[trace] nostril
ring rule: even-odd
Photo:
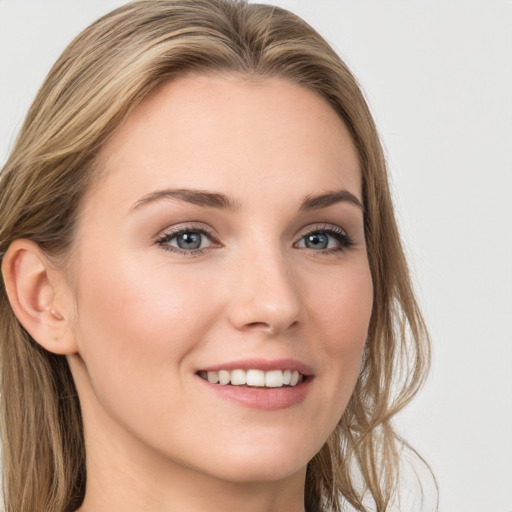
[[[270,328],[270,324],[263,322],[254,322],[247,324],[248,329],[249,328],[263,328],[267,329]]]
[[[250,330],[261,330],[273,334],[292,328],[298,325],[298,321],[294,321],[288,325],[282,325],[277,322],[273,323],[261,322],[250,322],[245,325],[245,329]]]

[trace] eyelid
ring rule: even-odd
[[[346,230],[338,225],[325,222],[315,223],[309,224],[299,230],[297,237],[299,238],[313,231],[334,230],[346,233]]]
[[[339,226],[334,224],[322,223],[317,224],[312,224],[305,227],[300,230],[296,238],[296,243],[300,240],[305,236],[312,233],[317,232],[333,232],[341,234],[349,238],[350,237],[347,231]]]

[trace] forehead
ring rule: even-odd
[[[118,195],[126,194],[126,201],[135,200],[134,194],[140,195],[153,189],[173,187],[220,189],[228,194],[250,190],[286,191],[288,195],[301,195],[326,189],[347,188],[361,198],[361,180],[357,153],[347,128],[332,107],[316,93],[297,84],[278,78],[251,79],[238,76],[218,76],[189,74],[162,85],[140,104],[101,151],[98,163],[106,182],[101,186],[116,187]]]

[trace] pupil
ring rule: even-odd
[[[307,235],[306,243],[306,247],[310,248],[319,249],[323,249],[327,248],[328,244],[328,236],[323,233],[318,233],[314,234]]]
[[[189,249],[188,250],[200,248],[201,244],[201,234],[193,232],[188,232],[180,235],[177,239],[177,243],[180,249],[185,249]]]

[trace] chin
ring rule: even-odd
[[[271,482],[275,482],[288,479],[298,474],[304,474],[308,463],[296,464],[289,460],[277,461],[251,461],[239,461],[229,467],[227,463],[221,470],[212,475],[219,479],[229,482],[240,484],[246,483]]]
[[[284,480],[298,474],[304,474],[308,463],[314,456],[320,447],[296,443],[285,442],[275,436],[257,444],[243,445],[234,443],[220,455],[214,456],[215,460],[202,460],[209,465],[207,472],[223,480],[238,483],[264,482]]]

